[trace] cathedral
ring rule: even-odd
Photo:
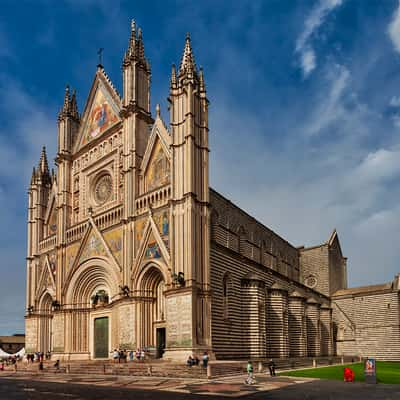
[[[158,104],[153,114],[150,108],[150,65],[146,57],[141,30],[132,22],[128,46],[123,59],[123,94],[119,94],[102,65],[98,65],[84,110],[80,113],[77,106],[76,93],[67,87],[62,107],[58,115],[58,144],[55,173],[49,170],[45,147],[33,172],[29,188],[26,320],[26,352],[50,351],[56,360],[108,359],[115,348],[131,350],[146,348],[152,357],[183,360],[190,354],[209,353],[212,358],[221,359],[315,357],[358,352],[357,324],[351,321],[352,299],[358,295],[347,290],[347,268],[336,230],[323,244],[309,248],[294,246],[245,212],[209,186],[208,102],[203,71],[197,67],[188,35],[179,67],[172,66],[168,102],[170,121],[168,126],[163,122]],[[378,289],[393,293],[392,314],[398,309],[398,291],[400,287],[397,278],[397,285]]]

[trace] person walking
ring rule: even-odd
[[[250,385],[254,383],[255,382],[253,372],[253,366],[252,361],[249,360],[247,364],[246,371],[247,369],[247,380],[246,378],[245,383]]]
[[[274,359],[270,359],[269,364],[268,362],[268,366],[270,374],[271,377],[276,376],[276,374],[275,370],[276,366],[273,360]]]

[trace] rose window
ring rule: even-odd
[[[111,176],[107,174],[100,177],[96,183],[94,191],[94,196],[96,203],[100,205],[103,204],[109,200],[110,200],[112,193],[112,180]]]
[[[307,278],[305,283],[307,287],[313,288],[317,285],[317,281],[316,277],[311,275]]]

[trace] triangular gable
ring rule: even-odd
[[[120,121],[119,115],[121,107],[120,97],[112,85],[109,79],[105,74],[104,70],[99,68],[96,73],[83,114],[81,126],[77,138],[75,149],[77,151],[93,140],[97,138]]]
[[[56,234],[57,228],[57,222],[56,201],[56,190],[57,190],[55,185],[54,183],[50,193],[46,210],[44,222],[47,227],[48,227],[47,234],[49,236]]]
[[[145,227],[143,237],[137,255],[134,266],[133,271],[135,271],[139,265],[143,262],[154,260],[158,260],[162,259],[169,265],[170,257],[168,251],[161,237],[157,227],[151,215],[150,215]]]
[[[168,184],[170,181],[171,157],[170,147],[171,139],[163,123],[160,118],[157,118],[153,127],[142,162],[141,169],[144,178],[145,192],[150,191],[158,187]]]
[[[88,227],[80,244],[79,250],[77,252],[75,248],[71,248],[71,253],[68,275],[66,282],[68,282],[76,269],[83,263],[89,259],[98,257],[105,258],[110,261],[121,271],[121,268],[101,233],[94,222],[92,217],[89,216]]]
[[[53,269],[48,255],[46,255],[44,262],[44,268],[42,268],[41,274],[38,283],[36,293],[36,297],[39,297],[42,292],[46,290],[48,290],[55,293],[55,282]]]
[[[146,170],[152,154],[156,139],[160,140],[164,151],[168,158],[171,159],[170,144],[171,146],[171,138],[164,124],[161,119],[162,118],[157,117],[153,125],[152,129],[147,145],[143,158],[141,167],[141,171],[145,172]]]
[[[341,247],[338,235],[336,229],[334,229],[327,243],[330,246],[328,247],[333,247],[336,245],[338,249],[341,256],[343,255],[341,248]]]

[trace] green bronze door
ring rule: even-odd
[[[108,342],[109,342],[108,334],[109,330],[109,324],[108,317],[103,317],[94,319],[94,358],[108,358],[109,354]]]

